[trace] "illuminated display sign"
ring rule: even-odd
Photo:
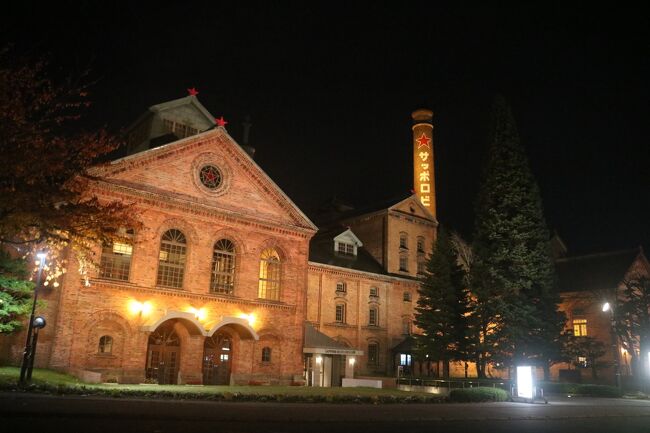
[[[533,399],[533,374],[531,366],[517,366],[517,397],[526,399],[531,400]]]

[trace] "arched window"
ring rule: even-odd
[[[234,288],[234,277],[236,261],[235,248],[233,243],[227,239],[219,239],[214,245],[212,264],[211,286],[210,287],[211,292],[222,294],[233,294]]]
[[[400,232],[400,244],[399,242],[400,249],[408,249],[408,234],[405,232]]]
[[[406,302],[411,302],[412,298],[411,297],[411,293],[407,291],[406,291],[404,292],[403,293],[403,301]]]
[[[182,288],[185,268],[187,244],[186,239],[183,233],[176,229],[170,229],[162,235],[159,257],[159,264],[157,276],[157,286],[172,288]]]
[[[99,342],[98,349],[98,353],[103,354],[108,354],[112,353],[113,338],[111,336],[105,335],[100,337]]]
[[[280,296],[280,271],[281,265],[280,258],[276,250],[269,248],[263,251],[260,257],[259,290],[258,297],[264,299],[275,300],[279,300]]]
[[[370,307],[369,310],[369,323],[368,321],[369,326],[378,326],[379,322],[378,317],[378,309],[375,307]]]
[[[418,236],[417,239],[417,252],[420,253],[425,253],[425,240],[423,236]]]
[[[262,350],[262,362],[267,362],[265,363],[271,362],[272,356],[271,358],[272,353],[272,349],[269,347],[263,347]]]
[[[368,357],[368,365],[371,366],[377,366],[379,363],[379,346],[377,342],[370,342],[368,345],[368,351],[367,349]]]
[[[125,281],[129,280],[132,253],[133,248],[131,240],[133,236],[133,230],[126,230],[125,235],[126,239],[122,241],[105,244],[103,248],[100,263],[100,271],[99,276],[102,278]]]
[[[406,272],[408,272],[408,255],[403,253],[401,253],[399,259],[399,271]]]

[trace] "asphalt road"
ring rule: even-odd
[[[547,405],[518,403],[403,405],[354,405],[279,403],[230,403],[189,401],[118,399],[90,397],[66,397],[16,393],[0,393],[0,432],[109,432],[113,433],[140,432],[189,432],[193,433],[212,432],[319,432],[336,433],[340,432],[405,433],[443,432],[447,433],[464,432],[478,433],[491,432],[538,432],[569,433],[619,432],[650,433],[650,401],[640,400],[573,398],[552,398]]]

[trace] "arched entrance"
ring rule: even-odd
[[[168,321],[151,333],[148,340],[147,358],[146,367],[146,379],[150,381],[156,381],[160,384],[176,384],[177,380],[180,363],[180,350],[181,348],[180,339],[174,328],[174,321]]]
[[[203,361],[203,385],[229,385],[230,381],[231,363],[233,358],[232,347],[232,339],[227,333],[216,333],[211,337],[205,338]]]

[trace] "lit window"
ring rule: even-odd
[[[379,347],[377,343],[369,343],[368,346],[368,365],[373,366],[379,365],[378,364]]]
[[[335,321],[339,323],[345,323],[345,318],[346,320],[345,313],[345,304],[338,304],[336,305],[335,316]]]
[[[262,358],[261,356],[262,362],[271,362],[272,349],[269,347],[265,347],[263,348],[262,349]]]
[[[336,292],[346,293],[347,291],[347,284],[344,282],[337,282],[336,288]]]
[[[399,262],[399,270],[403,272],[408,272],[408,256],[406,255],[400,255]]]
[[[573,332],[574,336],[587,336],[587,320],[585,319],[574,319],[573,322]]]
[[[98,353],[103,354],[108,354],[112,353],[113,338],[110,336],[106,335],[99,338]]]
[[[400,235],[400,244],[399,242],[400,249],[408,249],[408,234],[405,232],[401,232]]]
[[[411,297],[411,293],[407,291],[405,292],[403,292],[403,301],[406,302],[411,302],[412,298]]]
[[[400,354],[400,364],[398,365],[405,366],[410,366],[412,363],[412,359],[410,354]]]
[[[578,366],[587,368],[586,367],[588,366],[587,358],[584,356],[578,356],[577,358],[577,362]]]
[[[418,236],[417,241],[417,252],[420,253],[424,253],[425,251],[424,243],[425,243],[424,237],[420,236]]]
[[[100,263],[100,269],[99,276],[102,278],[125,281],[129,280],[132,253],[133,247],[131,243],[125,242],[113,242],[112,244],[108,244],[103,247]],[[133,237],[133,230],[126,231],[128,237]]]
[[[263,251],[260,257],[259,291],[258,296],[263,299],[275,300],[279,300],[280,296],[280,270],[281,264],[279,255],[274,249],[268,248]]]
[[[350,255],[354,255],[354,245],[348,243],[338,242],[338,245],[337,250],[339,254]]]
[[[369,325],[372,326],[378,326],[378,309],[373,307],[369,309]]]
[[[370,287],[370,296],[373,297],[378,297],[378,288],[376,287]]]
[[[162,237],[159,256],[159,265],[157,275],[157,286],[172,288],[181,288],[183,284],[184,272],[185,268],[187,244],[186,239],[183,233],[176,229],[171,229],[164,233]]]
[[[234,276],[236,260],[234,244],[230,240],[224,239],[220,239],[215,243],[213,253],[212,267],[211,284],[210,289],[213,293],[228,294],[233,294],[234,288]]]

